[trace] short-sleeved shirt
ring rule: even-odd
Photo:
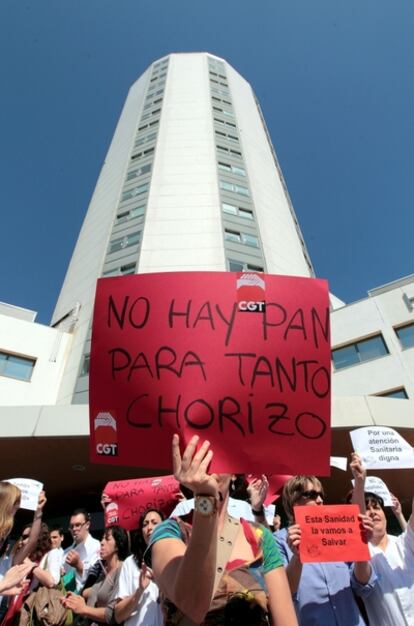
[[[162,626],[163,622],[159,601],[159,591],[157,586],[152,580],[143,593],[136,609],[124,623],[124,626]],[[122,599],[131,595],[137,590],[139,583],[140,570],[133,555],[129,557],[123,562],[119,578],[117,597]]]

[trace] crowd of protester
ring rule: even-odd
[[[144,512],[135,531],[130,533],[117,524],[105,528],[100,542],[90,534],[91,518],[85,509],[76,509],[68,520],[72,543],[63,550],[64,532],[60,527],[49,528],[42,520],[47,497],[41,492],[32,523],[23,527],[19,539],[10,540],[15,515],[20,506],[21,493],[17,487],[5,481],[0,483],[0,626],[82,626],[103,624],[133,626],[220,626],[296,626],[414,626],[414,511],[407,522],[395,495],[392,510],[401,528],[399,536],[388,534],[384,503],[379,494],[365,492],[366,472],[357,454],[352,455],[350,469],[354,479],[354,488],[346,501],[359,505],[360,533],[369,546],[370,559],[353,563],[338,562],[302,563],[300,556],[302,529],[293,516],[295,506],[317,507],[324,503],[324,489],[317,476],[293,476],[284,484],[282,500],[287,526],[281,527],[281,515],[275,515],[271,525],[265,515],[264,503],[268,490],[266,476],[257,477],[249,483],[243,475],[208,474],[212,454],[209,443],[193,437],[183,452],[176,434],[171,448],[174,474],[188,498],[180,503],[166,520],[162,511],[150,509]],[[346,498],[338,494],[338,503]]]

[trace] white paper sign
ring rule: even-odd
[[[43,488],[43,484],[40,482],[32,479],[20,478],[14,478],[12,479],[7,479],[6,483],[7,482],[11,483],[18,487],[22,493],[21,498],[21,508],[34,511],[37,509],[39,495]]]
[[[335,467],[343,471],[347,471],[347,467],[348,461],[346,457],[337,457],[331,456],[330,459],[330,465],[331,467]]]
[[[275,515],[276,506],[273,504],[271,504],[264,507],[265,511],[265,517],[267,522],[269,526],[273,526],[273,519]]]
[[[364,491],[373,493],[377,495],[383,499],[385,506],[392,506],[392,500],[390,492],[387,486],[381,478],[373,476],[366,476]],[[355,485],[355,480],[351,480],[354,487]]]
[[[371,426],[357,429],[350,432],[352,442],[354,450],[360,455],[363,463],[367,469],[384,469],[407,468],[414,468],[414,455],[413,448],[393,428],[378,426]]]

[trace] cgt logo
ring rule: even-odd
[[[238,309],[241,311],[263,312],[265,311],[265,302],[263,301],[255,302],[257,301],[249,301],[243,300],[238,303]]]
[[[118,456],[118,449],[117,426],[115,418],[108,412],[99,412],[94,419],[94,431],[95,447],[97,455],[102,456]]]
[[[118,452],[118,444],[116,443],[108,444],[110,443],[98,443],[96,446],[96,451],[98,455],[109,456],[117,456]]]

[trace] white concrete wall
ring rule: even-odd
[[[370,361],[357,364],[335,371],[333,377],[333,393],[340,396],[351,395],[366,395],[377,394],[404,386],[409,396],[414,399],[414,348],[403,349],[393,328],[410,323],[414,323],[414,312],[409,311],[403,297],[404,293],[410,298],[414,298],[414,278],[412,282],[403,286],[391,285],[389,290],[335,310],[331,314],[331,327],[332,347],[337,348],[381,332],[389,351],[388,355]]]
[[[93,311],[94,298],[97,278],[100,276],[115,216],[127,169],[141,111],[150,69],[131,87],[92,197],[62,288],[51,322],[55,323],[70,311],[78,301],[81,305],[79,319],[70,356],[67,365],[59,394],[59,402],[66,404],[71,402],[81,361],[84,344],[88,331]]]
[[[1,406],[46,405],[51,405],[55,404],[64,369],[70,350],[72,336],[68,333],[39,324],[9,316],[0,314],[0,351],[37,360],[36,361],[30,381],[23,381],[0,375],[0,402]]]
[[[196,270],[221,270],[225,268],[225,259],[217,176],[217,169],[207,59],[205,54],[173,54],[170,58],[148,203],[138,271],[144,272]]]

